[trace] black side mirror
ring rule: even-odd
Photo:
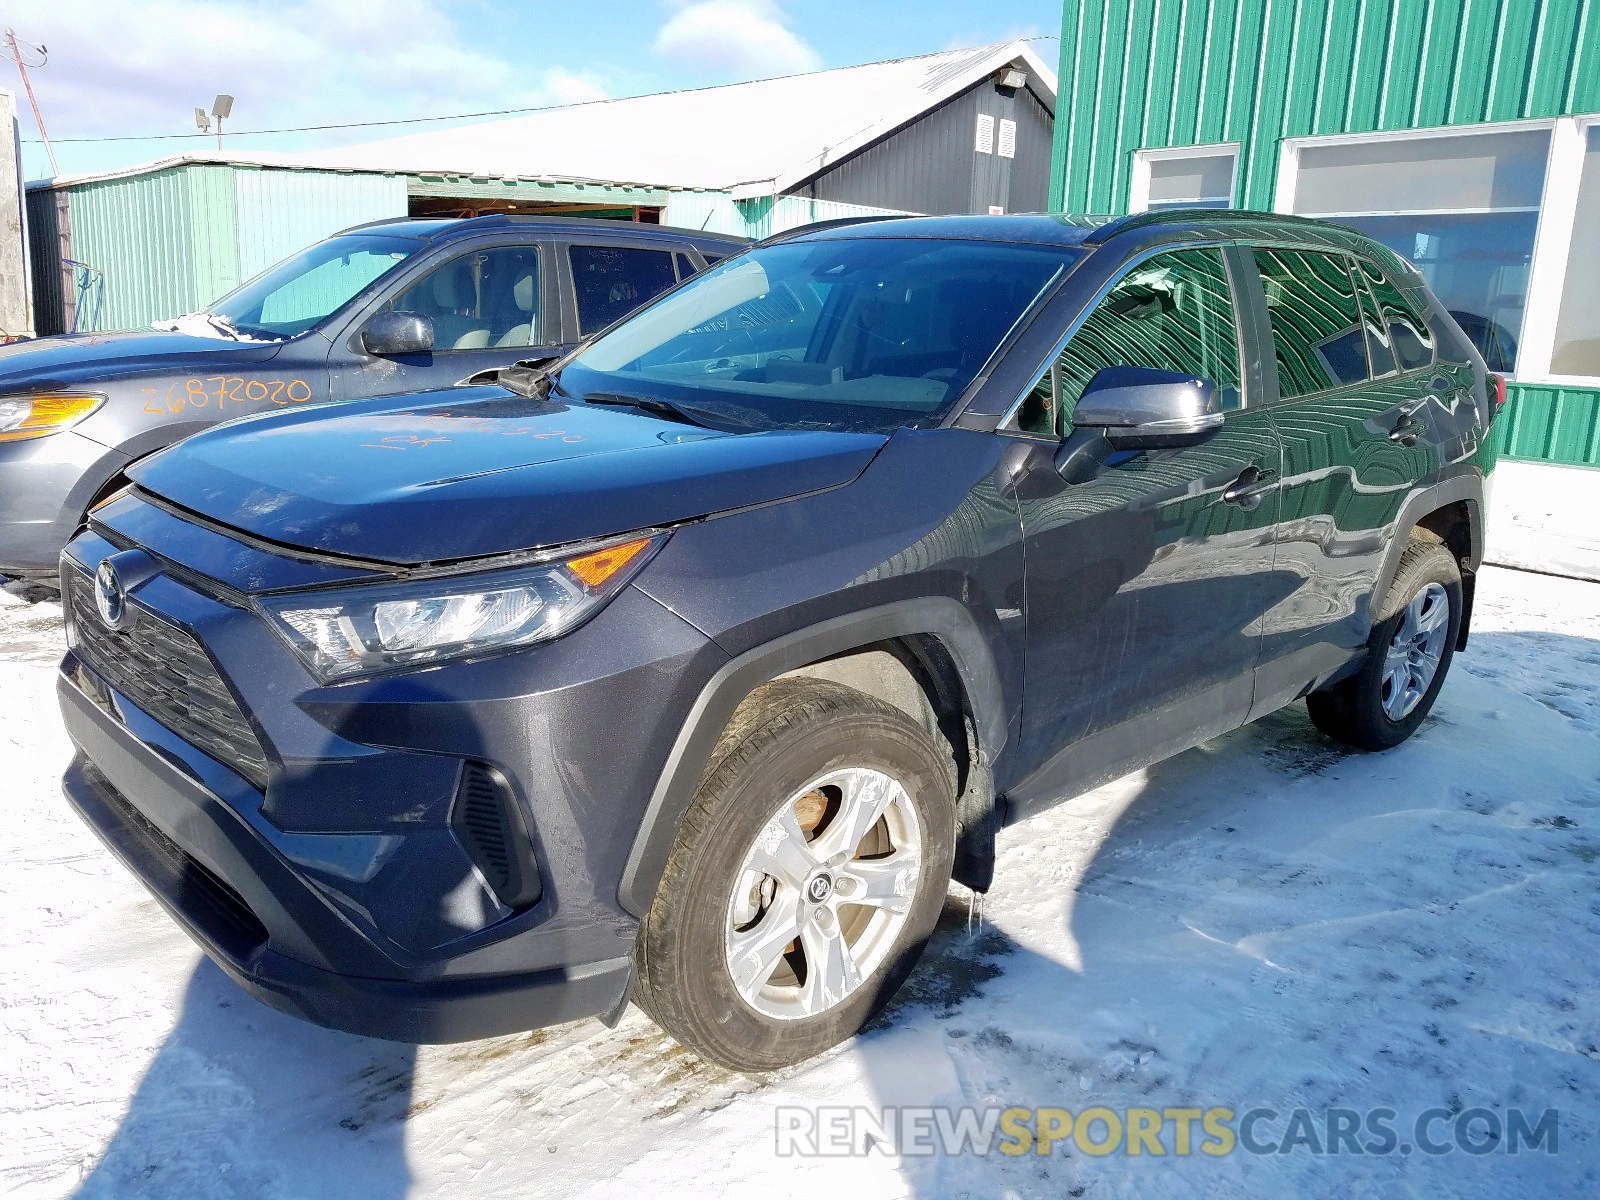
[[[1201,443],[1222,427],[1224,420],[1216,385],[1208,380],[1142,367],[1115,367],[1102,369],[1091,379],[1073,414],[1074,428],[1098,430],[1115,450],[1138,450],[1181,447]]]
[[[382,357],[394,357],[428,352],[434,347],[434,326],[431,318],[425,315],[385,310],[376,315],[368,322],[361,335],[362,344],[369,354]]]

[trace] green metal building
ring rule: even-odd
[[[1231,206],[1326,217],[1362,229],[1414,260],[1490,361],[1511,379],[1509,412],[1501,424],[1504,451],[1515,457],[1600,467],[1600,0],[1069,0],[1064,11],[1052,176],[1051,207],[1071,212],[1119,212],[1183,206]]]

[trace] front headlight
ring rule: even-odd
[[[257,602],[274,627],[318,679],[325,683],[493,653],[559,637],[591,617],[633,577],[665,539],[666,535],[653,532],[586,548],[581,553],[511,570],[261,597]]]
[[[96,411],[105,401],[104,395],[75,393],[50,393],[0,398],[0,442],[31,439],[63,431],[78,423]]]

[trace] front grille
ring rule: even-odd
[[[268,930],[237,891],[186,852],[123,797],[96,769],[89,767],[85,777],[110,814],[122,825],[121,835],[140,848],[139,858],[150,886],[175,906],[194,927],[235,962],[246,962],[268,939]]]
[[[107,629],[98,615],[89,578],[73,570],[68,573],[68,590],[79,655],[117,691],[168,729],[261,788],[267,784],[267,758],[259,740],[204,649],[186,632],[130,602],[122,630]]]
[[[514,910],[537,902],[542,890],[528,837],[508,784],[492,767],[469,761],[464,766],[451,820],[458,837],[502,902]]]

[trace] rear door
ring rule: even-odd
[[[565,352],[558,291],[551,266],[552,246],[537,241],[521,240],[459,247],[401,280],[354,323],[344,346],[336,346],[330,361],[336,398],[353,398],[451,386],[474,373],[528,359],[553,358]],[[434,328],[434,348],[427,353],[379,358],[366,354],[360,343],[360,331],[374,314],[384,311],[410,312],[430,318]]]
[[[573,342],[586,340],[678,284],[680,271],[693,265],[680,246],[667,243],[648,245],[597,236],[593,240],[575,241],[560,247],[566,284],[568,324]]]
[[[1227,415],[1223,429],[1201,444],[1179,449],[1115,455],[1095,480],[1067,485],[1053,469],[1051,452],[1040,453],[1017,489],[1026,546],[1026,678],[1016,781],[1006,781],[1007,798],[1025,812],[1238,726],[1250,710],[1262,615],[1283,598],[1288,583],[1273,572],[1280,453],[1271,418],[1260,404],[1262,364],[1241,329],[1231,276],[1239,269],[1236,255],[1217,247],[1166,250],[1132,264],[1085,318],[1022,406],[1015,421],[1018,435],[1039,438],[1047,452],[1070,427],[1072,409],[1096,371],[1113,366],[1145,366],[1209,379],[1220,386]]]
[[[1273,340],[1273,413],[1284,450],[1284,503],[1277,567],[1293,581],[1292,591],[1264,617],[1262,662],[1255,713],[1270,711],[1341,665],[1364,646],[1370,628],[1371,591],[1401,507],[1416,482],[1428,473],[1438,432],[1428,427],[1434,356],[1429,331],[1377,269],[1352,256],[1318,249],[1258,246],[1249,251],[1256,268],[1248,301],[1261,307]]]

